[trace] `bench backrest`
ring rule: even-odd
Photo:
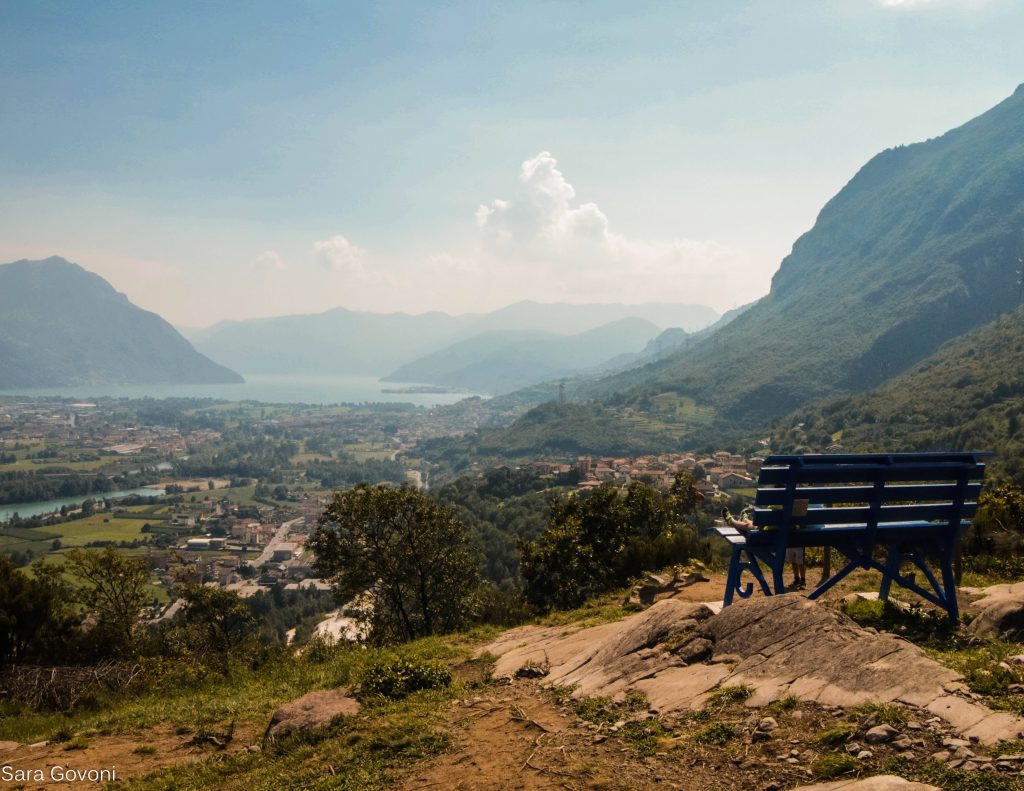
[[[982,459],[990,453],[952,453],[847,454],[837,455],[779,455],[766,458],[760,472],[753,521],[756,527],[781,531],[775,538],[784,545],[787,532],[809,525],[834,526],[863,526],[866,540],[871,540],[879,525],[902,523],[931,523],[936,531],[946,530],[954,534],[975,515],[985,469]]]

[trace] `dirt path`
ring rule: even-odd
[[[261,735],[253,728],[238,727],[222,751],[210,742],[193,743],[191,734],[180,735],[171,727],[159,726],[138,733],[127,735],[90,736],[63,742],[52,742],[36,747],[26,745],[12,750],[0,752],[0,765],[9,765],[14,770],[42,770],[46,778],[44,782],[24,782],[23,789],[53,789],[52,772],[67,774],[68,770],[109,770],[117,781],[144,776],[161,769],[202,760],[215,753],[237,753]],[[105,789],[111,777],[109,773],[100,781],[77,780],[67,785],[76,789]]]

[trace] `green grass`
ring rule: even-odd
[[[869,701],[849,708],[847,712],[853,717],[863,720],[874,718],[877,724],[887,724],[899,729],[905,727],[908,721],[908,714],[905,708],[896,704]]]
[[[428,638],[387,651],[340,646],[332,650],[328,661],[316,663],[296,660],[288,653],[256,670],[237,668],[228,679],[215,674],[199,674],[192,666],[177,666],[161,671],[151,666],[148,687],[134,694],[110,697],[93,709],[82,709],[67,715],[56,713],[33,713],[16,706],[0,707],[0,739],[29,743],[53,738],[55,733],[78,734],[93,732],[131,734],[161,723],[190,730],[231,722],[265,724],[277,706],[313,690],[355,685],[369,666],[392,656],[427,661],[448,661],[469,656],[470,640],[480,640],[485,631],[468,637]],[[450,693],[442,690],[438,694],[444,696]]]
[[[856,735],[858,728],[854,723],[846,722],[839,722],[825,728],[814,735],[813,741],[818,744],[830,747],[837,747],[849,741]]]
[[[714,690],[708,696],[705,706],[723,705],[732,702],[745,700],[753,694],[754,688],[748,685],[727,685]]]
[[[723,722],[715,722],[701,728],[694,732],[693,738],[697,743],[708,744],[723,745],[733,738],[735,731],[731,725]]]
[[[845,753],[826,753],[815,759],[809,768],[816,779],[829,780],[858,772],[862,767],[861,762],[856,758]]]

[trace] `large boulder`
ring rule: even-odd
[[[661,600],[642,612],[619,621],[589,628],[555,627],[524,627],[505,633],[484,649],[498,658],[493,675],[512,677],[525,666],[546,668],[545,684],[575,687],[574,695],[624,697],[629,690],[644,692],[651,707],[661,712],[701,707],[716,687],[746,684],[753,690],[747,705],[760,706],[789,695],[826,705],[848,705],[865,701],[898,702],[925,709],[952,724],[957,731],[986,743],[1015,738],[1024,730],[1024,719],[988,708],[967,698],[961,676],[927,656],[920,648],[896,636],[862,628],[844,614],[794,593],[740,601],[716,614],[704,605],[672,599]]]
[[[858,780],[846,780],[800,787],[792,791],[942,791],[938,787],[926,784],[909,781],[894,775],[882,775]]]
[[[332,690],[311,692],[278,708],[273,715],[266,735],[273,738],[279,738],[298,733],[304,733],[330,725],[336,718],[355,715],[360,711],[360,705],[344,687]]]
[[[966,589],[970,592],[980,594],[981,598],[970,604],[970,610],[975,613],[975,617],[968,627],[969,632],[977,636],[999,638],[1017,641],[1024,641],[1024,583],[996,585],[980,589]]]

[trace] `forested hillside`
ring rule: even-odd
[[[1019,483],[1024,482],[1024,332],[1024,307],[970,334],[948,344],[908,372],[865,394],[830,400],[798,411],[776,424],[772,449],[793,450],[803,447],[819,450],[836,438],[845,449],[899,451],[947,449],[996,451],[995,470]]]

